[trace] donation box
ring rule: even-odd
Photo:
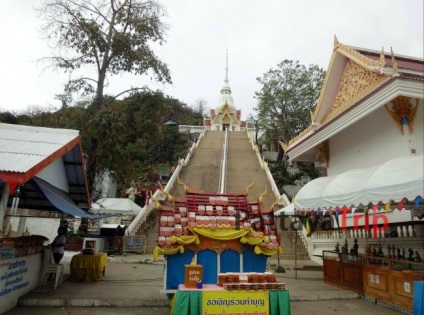
[[[185,265],[185,284],[184,282],[185,287],[190,288],[196,288],[198,283],[203,281],[203,266],[190,264],[191,265]]]

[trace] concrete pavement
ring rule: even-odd
[[[77,312],[81,314],[118,314],[143,314],[145,310],[150,312],[144,314],[169,314],[169,301],[165,295],[159,292],[163,287],[164,260],[153,263],[151,255],[132,255],[109,257],[105,276],[96,282],[88,283],[73,282],[69,280],[69,264],[73,253],[67,252],[62,262],[65,266],[65,281],[55,290],[49,285],[37,288],[21,298],[18,307],[6,313],[7,315],[20,314],[72,314]],[[285,283],[288,290],[290,291],[292,314],[305,314],[307,310],[315,315],[324,314],[338,314],[342,312],[346,315],[360,314],[400,314],[385,308],[360,299],[356,293],[324,283],[322,271],[315,271],[297,270],[297,279],[295,279],[294,262],[280,260],[280,265],[286,269],[286,273],[276,273],[277,281]],[[298,261],[298,267],[308,266],[311,270],[315,264],[309,261]],[[271,271],[277,266],[277,261],[274,257],[270,262]],[[87,309],[87,313],[83,312]]]

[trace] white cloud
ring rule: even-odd
[[[357,0],[353,1],[337,0],[296,0],[229,0],[160,0],[168,12],[167,22],[170,26],[166,43],[155,51],[168,64],[172,74],[173,86],[164,86],[150,82],[148,77],[136,77],[128,75],[120,75],[111,80],[106,92],[110,94],[118,93],[130,86],[149,84],[152,89],[162,89],[168,94],[190,105],[200,98],[205,99],[210,107],[215,107],[224,78],[225,60],[225,50],[229,49],[229,78],[236,107],[241,109],[245,119],[256,104],[253,94],[261,88],[256,79],[285,59],[294,59],[305,65],[316,64],[326,70],[332,51],[334,34],[344,44],[378,50],[383,46],[387,52],[392,46],[395,53],[423,58],[423,0]],[[0,51],[1,87],[0,109],[21,110],[30,105],[60,104],[53,96],[62,92],[67,75],[49,70],[44,71],[34,61],[49,54],[47,43],[41,40],[38,31],[40,23],[32,6],[39,1],[1,0],[0,5],[0,38],[2,43]]]

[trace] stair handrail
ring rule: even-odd
[[[178,164],[171,176],[164,189],[165,192],[169,192],[173,186],[180,172],[184,166],[186,166],[195,149],[198,147],[201,140],[204,136],[206,130],[203,130],[197,139],[192,145],[185,159],[179,159]],[[153,203],[145,205],[139,213],[135,217],[128,227],[126,231],[127,235],[135,235],[135,234],[142,223],[144,223],[150,213],[154,209],[154,205]],[[161,190],[156,190],[153,195],[154,198],[158,200],[164,200],[165,197]]]
[[[218,190],[219,193],[222,194],[226,192],[226,176],[227,162],[228,142],[228,131],[226,128],[225,132],[223,148],[221,162],[220,174],[220,178]]]
[[[265,172],[275,197],[278,201],[278,205],[285,206],[289,205],[291,203],[290,202],[285,193],[281,194],[280,193],[278,188],[269,169],[268,164],[268,163],[263,160],[261,156],[257,145],[254,141],[248,129],[247,130],[247,134],[253,150],[254,150],[258,159],[259,163],[261,167]]]

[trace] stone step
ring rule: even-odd
[[[289,255],[283,254],[279,256],[281,260],[295,260],[295,256],[296,255],[292,254]],[[298,253],[297,258],[297,260],[310,260],[310,259],[309,255],[299,255]]]

